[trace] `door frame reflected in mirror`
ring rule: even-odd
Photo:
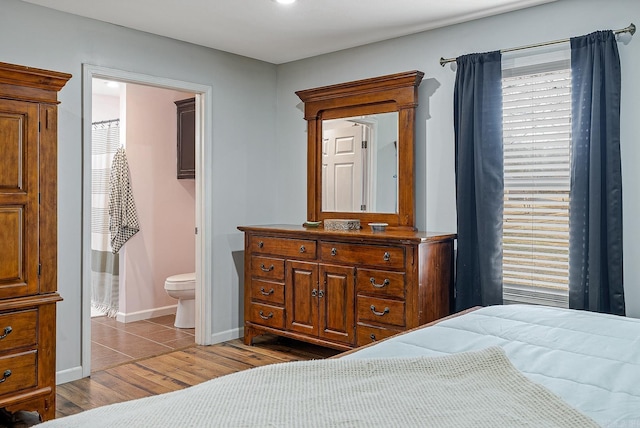
[[[425,73],[416,70],[407,72],[310,89],[295,92],[304,103],[305,118],[307,125],[307,221],[318,221],[340,218],[358,219],[363,227],[370,222],[386,222],[390,228],[415,229],[415,176],[414,172],[415,128],[415,112],[418,102],[418,87]],[[322,211],[322,124],[323,120],[360,116],[398,111],[397,173],[398,179],[398,208],[396,213],[348,212]]]

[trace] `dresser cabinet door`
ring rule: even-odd
[[[320,265],[320,289],[318,298],[319,308],[320,337],[330,340],[353,344],[355,334],[354,321],[355,317],[354,300],[355,267],[324,265]]]
[[[315,336],[318,336],[318,297],[319,293],[318,284],[318,265],[314,263],[294,261],[287,261],[286,272],[286,317],[287,329],[293,331]]]
[[[38,155],[39,151],[38,134],[38,105],[31,103],[6,100],[0,100],[0,180],[0,298],[17,297],[38,294],[38,276],[39,256],[38,249],[38,176]]]

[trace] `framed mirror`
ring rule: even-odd
[[[420,70],[401,73],[295,92],[304,103],[305,118],[308,128],[307,169],[307,221],[322,221],[326,219],[359,219],[362,227],[371,222],[386,222],[390,228],[414,229],[415,219],[415,186],[414,163],[415,111],[418,101],[418,87],[424,75]]]

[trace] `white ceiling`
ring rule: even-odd
[[[22,0],[30,3],[143,31],[278,64],[379,41],[549,2],[557,0],[299,0],[291,5],[281,5],[272,0],[36,0]]]

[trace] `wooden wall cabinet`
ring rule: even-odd
[[[55,417],[56,302],[62,300],[57,290],[57,94],[72,75],[4,63],[0,63],[0,408],[11,413],[20,410],[37,411],[44,421]]]
[[[245,343],[250,345],[257,334],[271,333],[342,350],[352,349],[443,317],[450,313],[453,285],[453,242],[456,235],[397,230],[376,233],[366,230],[342,232],[288,225],[238,227],[245,233],[245,275],[244,279]]]
[[[177,179],[195,179],[195,97],[183,100],[175,101],[177,108]]]

